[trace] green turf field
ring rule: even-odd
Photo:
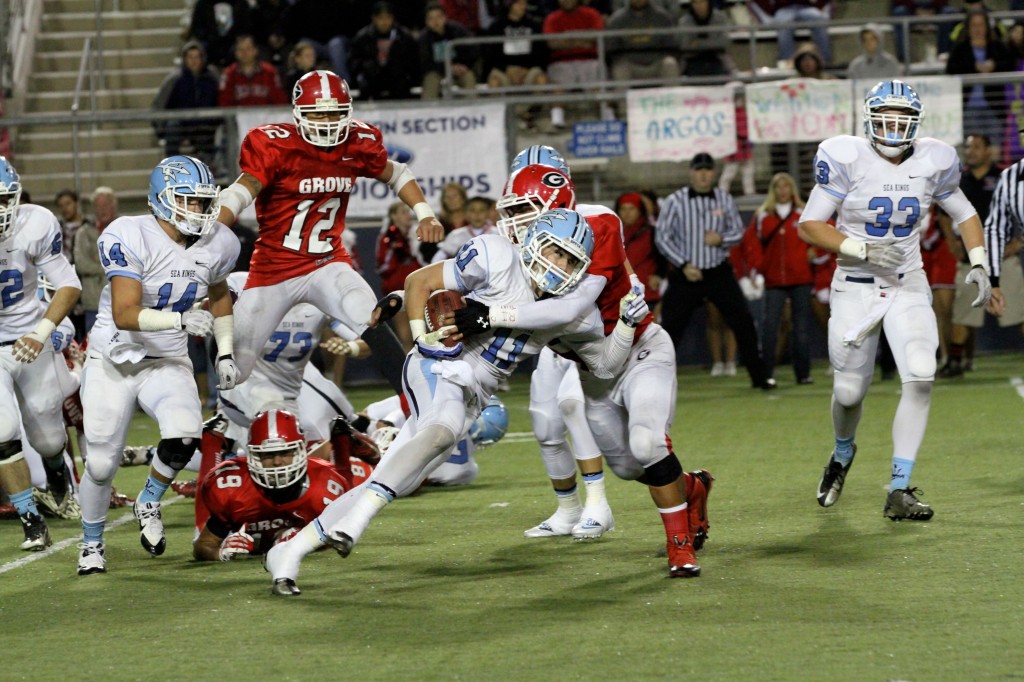
[[[1024,403],[1010,377],[1024,375],[1020,355],[985,356],[964,380],[936,385],[928,434],[913,478],[937,513],[931,523],[893,523],[882,517],[899,383],[876,381],[867,400],[858,440],[860,450],[840,502],[828,511],[818,507],[813,493],[830,448],[829,379],[818,364],[813,386],[794,386],[787,366],[779,369],[780,389],[770,394],[750,390],[745,377],[712,379],[696,369],[682,369],[673,441],[686,468],[708,467],[717,478],[709,503],[711,534],[701,556],[701,579],[668,580],[665,559],[654,556],[665,537],[646,492],[639,484],[610,480],[607,488],[618,528],[597,542],[577,545],[566,539],[524,540],[521,532],[549,515],[555,505],[533,441],[515,436],[477,455],[482,476],[470,489],[433,491],[395,503],[380,515],[348,560],[328,552],[309,557],[298,580],[304,594],[289,601],[269,596],[269,580],[257,559],[199,565],[191,560],[192,502],[179,499],[164,510],[169,550],[153,559],[142,550],[134,521],[107,532],[108,574],[78,578],[74,545],[17,568],[21,530],[17,522],[0,522],[0,680],[263,680],[378,679],[401,680],[1004,680],[1024,677],[1024,476],[1020,416]],[[519,377],[503,397],[510,409],[513,432],[528,432],[527,383]],[[134,497],[146,475],[143,467],[122,469],[114,484]],[[134,423],[129,443],[155,442],[154,427],[142,416]],[[50,525],[55,543],[77,536],[77,523],[62,521]],[[357,406],[383,394],[364,389],[350,392]]]

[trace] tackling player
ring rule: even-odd
[[[403,163],[389,160],[379,129],[352,117],[352,103],[346,82],[330,71],[314,71],[300,78],[292,90],[294,124],[268,124],[250,131],[243,140],[239,163],[243,174],[221,193],[221,221],[230,225],[254,199],[260,229],[245,290],[237,302],[238,317],[236,357],[243,381],[248,377],[265,343],[290,308],[305,301],[358,333],[372,349],[372,360],[397,392],[401,392],[401,368],[404,351],[389,326],[367,327],[376,299],[371,287],[356,273],[341,239],[349,200],[358,177],[374,178],[385,183],[412,208],[418,220],[417,236],[424,242],[438,242],[445,234],[410,170]]]
[[[468,241],[455,258],[423,268],[407,278],[405,296],[416,346],[405,363],[406,393],[414,413],[368,483],[335,502],[316,520],[287,543],[272,548],[266,564],[274,579],[274,595],[289,596],[300,593],[294,582],[303,556],[325,544],[330,544],[346,557],[376,514],[396,498],[414,489],[428,472],[445,460],[501,380],[508,377],[520,360],[537,354],[542,347],[557,337],[574,348],[600,376],[613,376],[624,360],[632,340],[632,328],[623,323],[607,338],[596,309],[579,318],[567,317],[563,326],[542,332],[519,326],[496,328],[449,348],[441,343],[453,329],[445,328],[427,334],[422,311],[431,291],[444,288],[471,295],[493,305],[525,303],[545,294],[557,297],[573,289],[584,275],[593,249],[593,235],[584,218],[573,211],[560,209],[543,214],[527,231],[521,252],[503,236],[487,235]],[[642,296],[636,314],[647,315]]]
[[[893,457],[885,517],[926,521],[934,516],[932,508],[917,499],[918,489],[910,486],[911,475],[926,428],[935,373],[938,332],[927,278],[921,266],[920,235],[933,200],[957,223],[973,267],[965,279],[979,288],[974,307],[985,305],[991,295],[981,221],[960,187],[960,164],[955,149],[935,138],[917,137],[925,111],[917,92],[900,80],[879,82],[867,95],[864,103],[865,137],[838,136],[820,143],[814,162],[815,186],[800,219],[799,232],[808,243],[838,254],[837,268],[833,277],[828,335],[830,360],[834,370],[832,411],[835,445],[817,488],[817,501],[823,508],[837,502],[857,449],[854,441],[864,399],[872,378],[880,331],[884,329],[902,380],[902,390],[893,425]],[[837,211],[836,228],[825,222]]]

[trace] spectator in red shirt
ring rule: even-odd
[[[381,280],[380,291],[385,295],[393,291],[404,291],[405,278],[423,265],[418,258],[420,243],[415,233],[415,223],[413,214],[404,202],[396,201],[389,208],[387,226],[382,229],[377,241],[376,254],[376,268]],[[394,326],[405,349],[411,348],[412,342],[406,311],[402,310],[394,316]]]
[[[548,72],[549,82],[566,85],[585,85],[601,80],[601,66],[598,57],[596,40],[576,38],[553,39],[548,42],[550,50]],[[559,8],[546,16],[542,29],[545,34],[554,34],[581,31],[604,30],[604,19],[598,11],[586,5],[581,5],[580,0],[558,0]],[[557,129],[565,126],[564,109],[560,106],[554,106],[551,113],[552,125]]]
[[[808,253],[808,245],[799,236],[797,226],[804,203],[793,178],[788,173],[776,173],[772,179],[765,200],[753,218],[744,236],[744,245],[749,247],[751,263],[764,277],[765,293],[765,314],[762,341],[762,358],[770,377],[774,375],[775,355],[779,326],[783,316],[786,300],[790,300],[792,316],[792,355],[797,384],[810,384],[810,354],[811,294],[813,275]]]
[[[243,106],[258,106],[286,104],[289,100],[283,89],[278,71],[271,65],[260,59],[258,49],[254,39],[251,35],[239,35],[235,43],[235,51],[236,63],[225,69],[221,79],[218,97],[218,106],[226,107]]]
[[[660,286],[661,278],[659,274],[662,270],[664,265],[654,243],[654,226],[650,220],[645,203],[639,193],[627,193],[618,197],[615,204],[615,210],[622,222],[624,242],[627,257],[640,281],[646,288],[645,298],[649,307],[653,310],[661,298]]]

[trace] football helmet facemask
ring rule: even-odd
[[[317,147],[332,147],[347,140],[352,110],[352,100],[347,83],[332,71],[318,70],[306,74],[297,81],[292,91],[293,117],[303,139]],[[326,120],[309,120],[309,114],[326,115]]]
[[[0,156],[0,239],[5,239],[13,233],[17,211],[22,193],[22,187],[18,173],[5,157]]]
[[[865,133],[875,149],[888,158],[895,158],[903,154],[917,137],[921,122],[924,118],[923,104],[914,89],[901,80],[881,81],[865,96],[864,109]]]
[[[204,162],[194,157],[178,155],[161,160],[151,173],[148,201],[151,210],[156,217],[173,225],[181,232],[190,236],[201,236],[210,231],[219,214],[219,191],[212,172]]]
[[[296,416],[285,410],[271,409],[258,414],[250,426],[250,436],[247,451],[247,459],[250,475],[255,482],[262,487],[270,489],[279,489],[286,488],[300,481],[305,477],[307,469],[307,456],[306,439]],[[264,458],[292,454],[291,462],[274,466],[268,466]]]
[[[515,243],[522,246],[527,228],[543,213],[555,209],[574,209],[576,204],[573,183],[565,174],[549,166],[534,164],[525,167],[512,173],[496,206],[500,217],[497,225],[499,232]]]

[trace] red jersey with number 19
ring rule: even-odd
[[[255,200],[259,231],[246,288],[269,285],[307,274],[328,263],[341,260],[351,263],[351,258],[342,243],[341,235],[344,229],[348,202],[357,177],[377,178],[388,164],[380,130],[369,124],[352,119],[346,142],[329,148],[318,147],[305,141],[294,124],[269,124],[250,130],[242,144],[240,154],[240,170],[255,177],[264,187]]]
[[[284,528],[305,526],[318,516],[326,506],[339,497],[348,489],[349,485],[329,462],[310,457],[307,468],[308,486],[298,499],[283,503],[275,503],[251,477],[246,458],[227,459],[211,471],[202,482],[198,491],[209,513],[208,519],[196,519],[197,529],[208,523],[212,531],[223,537],[245,525],[246,531],[257,540],[258,547],[261,533],[271,534]]]

